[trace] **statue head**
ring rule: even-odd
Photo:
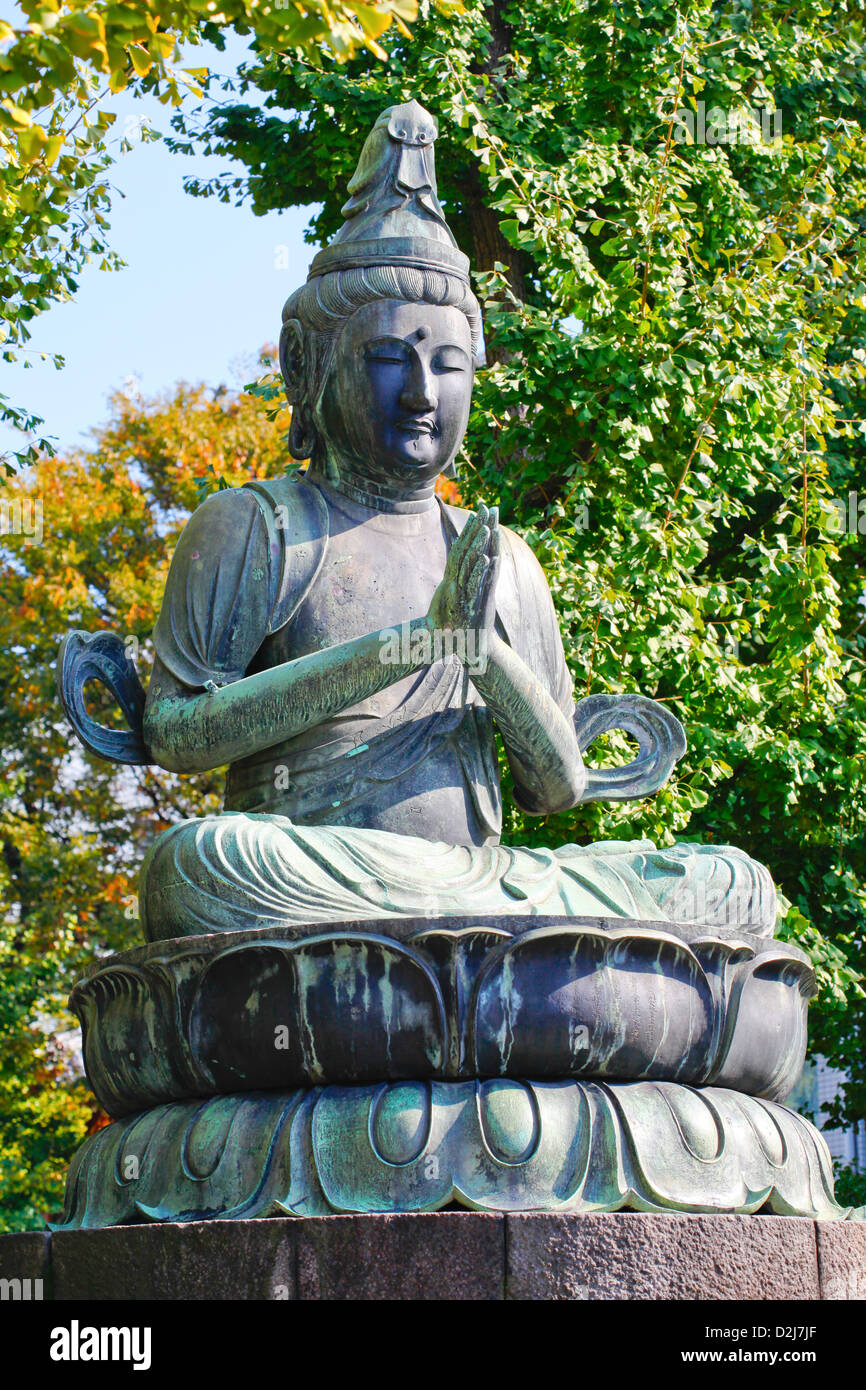
[[[465,431],[481,337],[481,313],[468,281],[468,259],[456,246],[437,198],[433,151],[435,120],[415,101],[383,111],[366,142],[343,209],[345,223],[331,243],[313,261],[307,283],[291,296],[284,307],[279,359],[288,398],[293,408],[289,447],[294,458],[311,458],[313,469],[335,478],[345,471],[377,488],[409,494],[430,487],[438,473],[451,470]]]

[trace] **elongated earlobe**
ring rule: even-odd
[[[310,458],[313,454],[318,437],[315,428],[309,419],[306,404],[300,403],[293,406],[291,423],[289,433],[289,451],[296,460],[304,460]]]

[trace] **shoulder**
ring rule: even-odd
[[[230,587],[240,572],[248,567],[262,569],[269,564],[268,529],[257,499],[243,488],[226,488],[212,494],[201,503],[187,520],[175,543],[166,588],[166,596],[173,596],[181,603],[183,591],[202,589],[208,591],[218,574],[220,584]]]
[[[252,525],[261,520],[267,529],[273,528],[295,539],[299,532],[315,538],[328,530],[328,508],[320,492],[297,474],[287,474],[275,479],[252,480],[234,488],[224,488],[209,495],[191,515],[182,532],[180,539],[199,532],[224,530],[236,540],[245,523]]]
[[[209,496],[190,517],[176,544],[154,633],[154,646],[162,664],[183,687],[202,688],[210,679],[222,684],[241,678],[267,631],[275,595],[268,530],[256,499],[241,489],[224,489]]]
[[[541,583],[547,588],[547,579],[543,568],[534,552],[524,538],[509,528],[502,525],[501,530],[504,546],[509,550],[516,568],[520,574],[524,575],[535,583]]]
[[[185,549],[192,541],[209,536],[217,538],[221,535],[235,540],[239,532],[254,524],[260,515],[260,508],[255,498],[243,488],[225,488],[208,496],[191,515],[182,530],[177,543],[178,549]]]
[[[249,481],[241,490],[253,497],[259,505],[273,514],[279,529],[289,535],[301,532],[313,538],[326,534],[328,529],[328,508],[322,493],[297,472],[291,472],[274,479]]]

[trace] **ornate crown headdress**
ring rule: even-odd
[[[438,201],[433,146],[438,133],[437,122],[416,100],[383,110],[366,141],[348,189],[351,197],[342,210],[346,221],[331,243],[316,255],[309,272],[308,280],[336,271],[382,265],[402,265],[442,271],[469,283],[469,259],[457,246]]]

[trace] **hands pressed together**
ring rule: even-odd
[[[473,632],[477,634],[475,650],[483,650],[493,630],[496,611],[496,587],[500,565],[500,537],[498,509],[481,504],[465,525],[449,552],[443,577],[433,597],[427,616],[427,623],[431,630]]]

